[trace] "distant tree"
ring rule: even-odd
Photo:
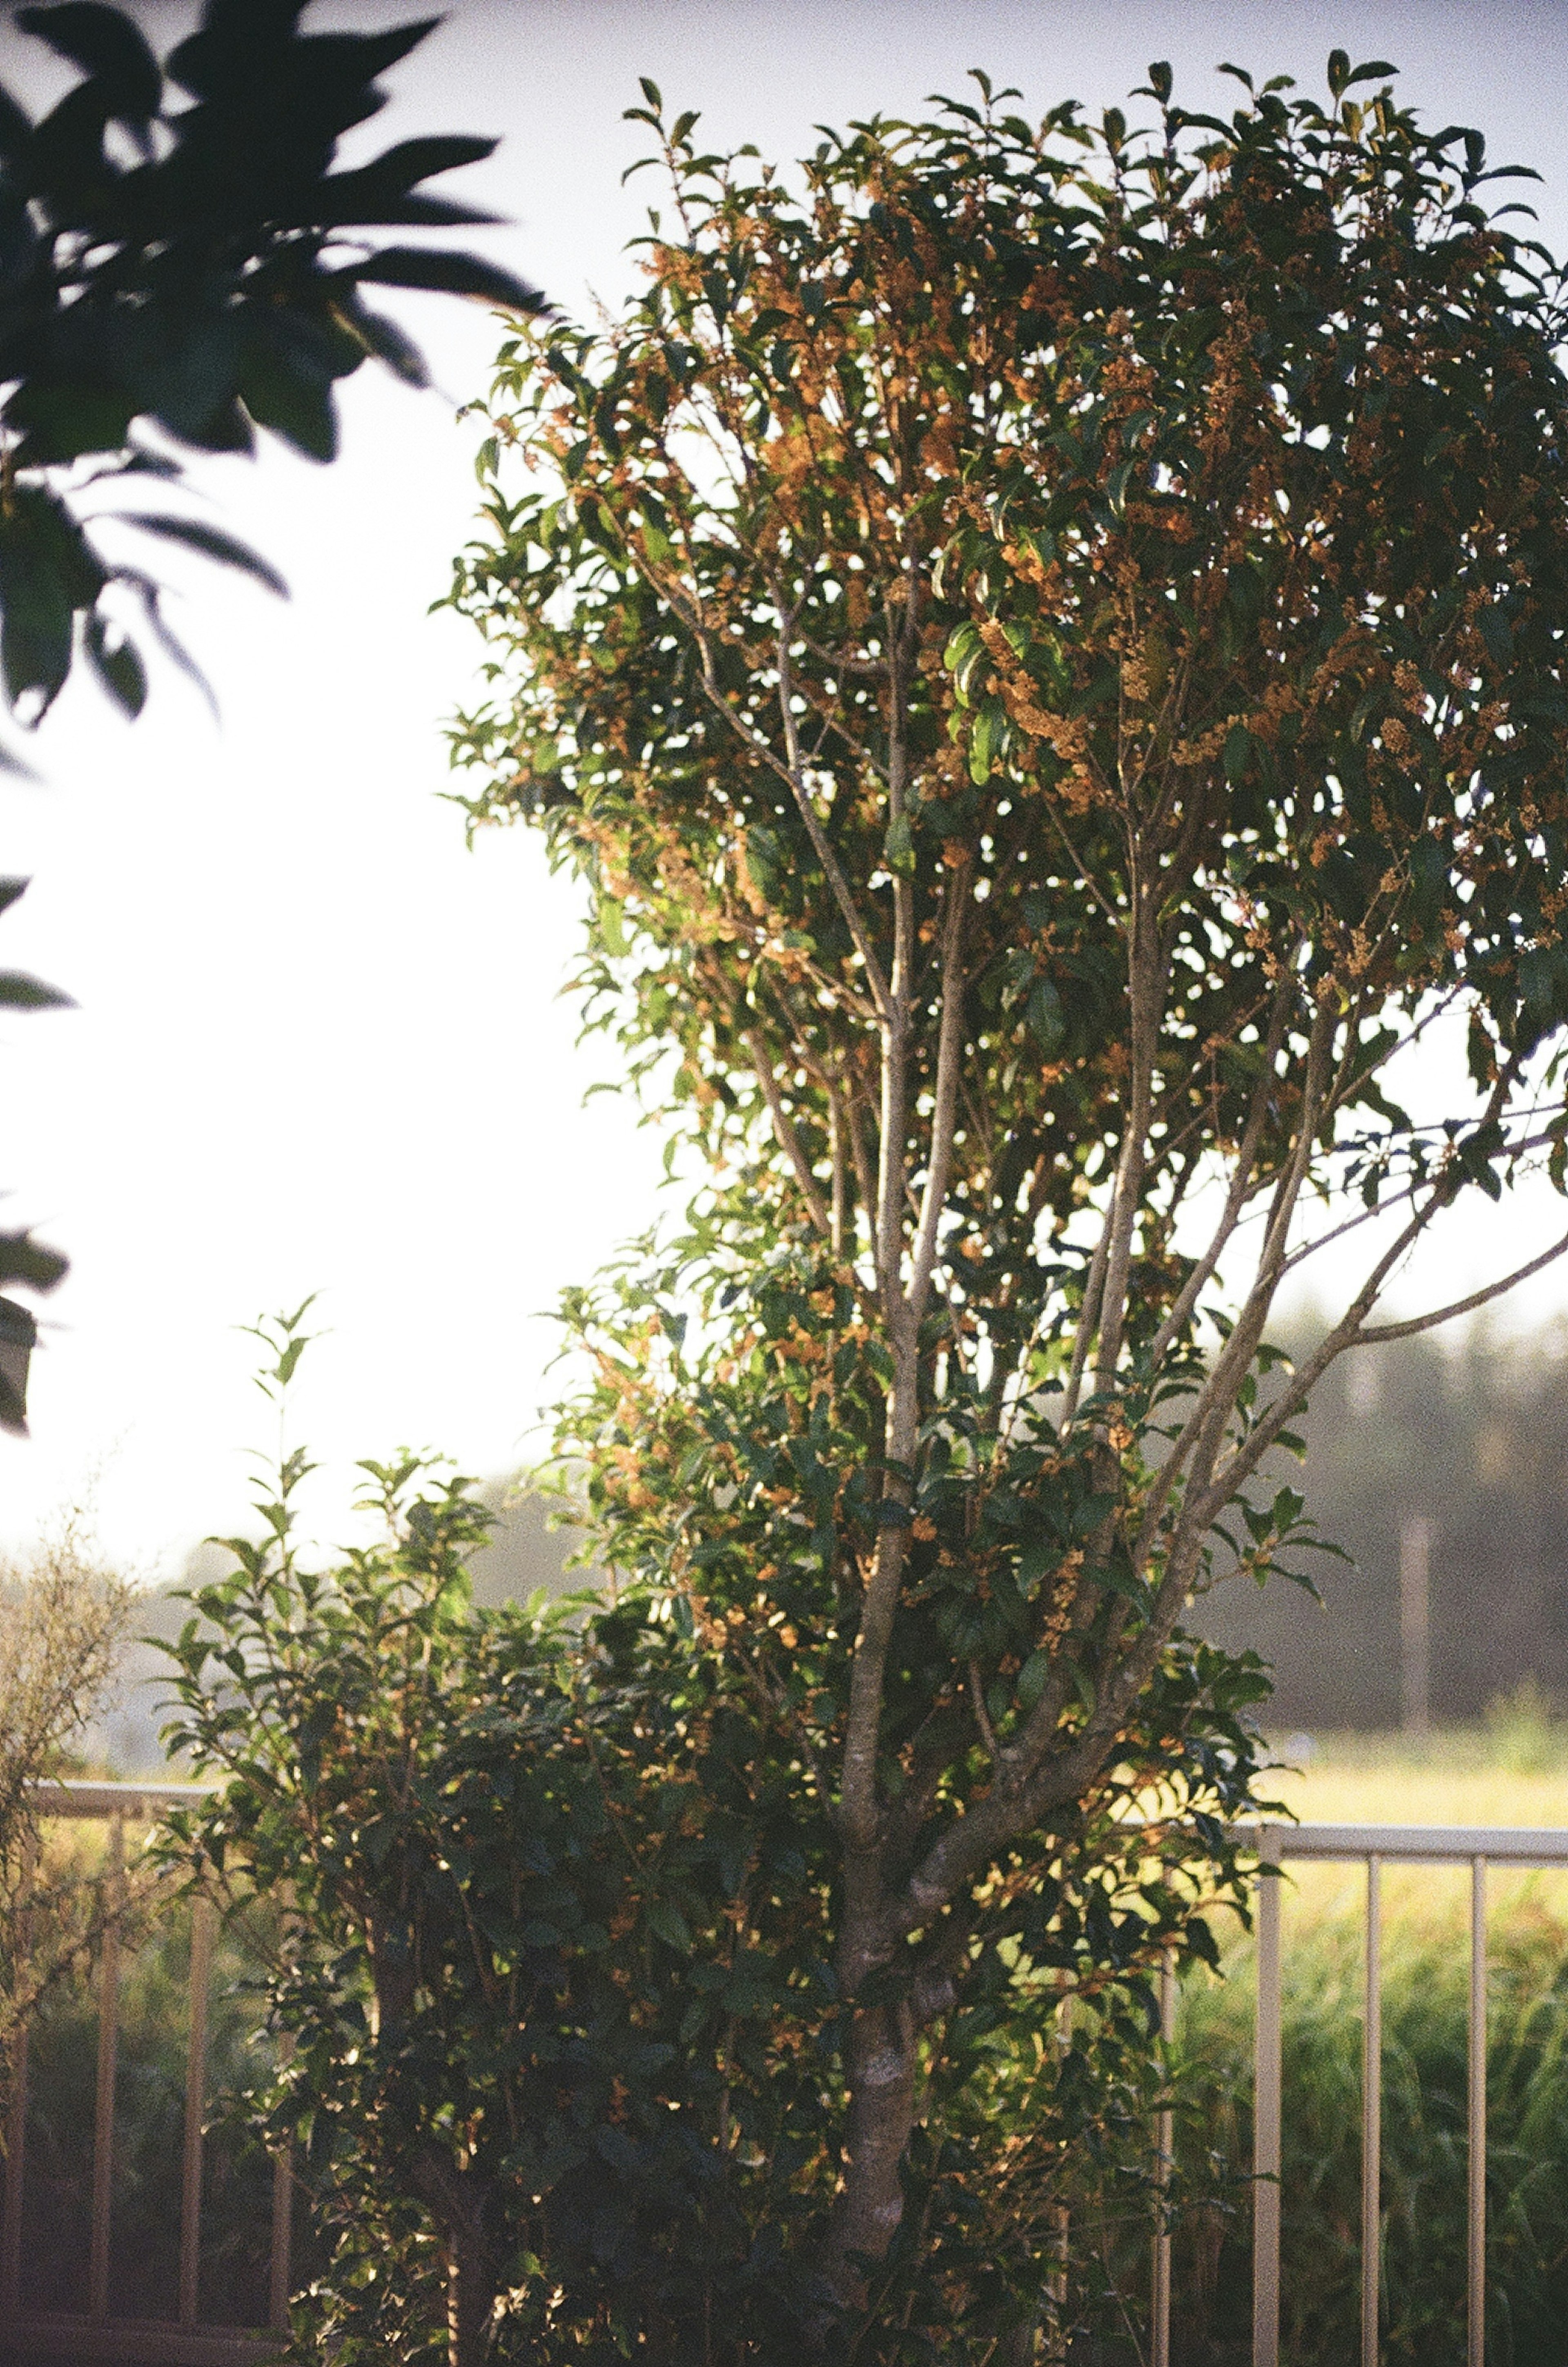
[[[1321,1605],[1292,1591],[1259,1601],[1220,1597],[1206,1608],[1204,1633],[1257,1645],[1277,1670],[1273,1732],[1320,1727],[1365,1729],[1394,1726],[1401,1718],[1401,1565],[1403,1531],[1413,1517],[1430,1521],[1431,1713],[1441,1721],[1472,1720],[1527,1679],[1568,1708],[1568,1373],[1561,1322],[1522,1333],[1478,1322],[1452,1340],[1421,1336],[1371,1350],[1326,1374],[1301,1426],[1306,1450],[1299,1483],[1310,1514],[1352,1557],[1323,1577]],[[1302,1313],[1280,1328],[1280,1343],[1303,1359],[1321,1335],[1322,1323]]]
[[[50,1987],[89,1955],[107,1924],[145,1903],[149,1883],[85,1877],[80,1865],[51,1863],[40,1835],[39,1784],[71,1772],[90,1722],[109,1692],[131,1605],[131,1588],[96,1555],[81,1512],[71,1511],[27,1555],[0,1558],[0,2088],[6,2082],[15,2033]]]
[[[975,1994],[1005,2019],[1006,1980],[1051,1955],[1051,1878],[1177,1661],[1187,1605],[1231,1571],[1260,1579],[1302,1543],[1302,1498],[1258,1470],[1335,1359],[1455,1313],[1375,1324],[1384,1285],[1439,1217],[1564,1159],[1554,1059],[1568,1011],[1568,520],[1558,268],[1483,206],[1480,135],[1425,131],[1371,66],[1334,53],[1327,105],[1251,81],[1230,120],[1186,114],[1151,67],[1152,130],[1059,107],[1034,128],[981,80],[982,104],[827,137],[793,183],[748,157],[706,155],[646,86],[672,197],[640,248],[648,291],[608,326],[509,338],[482,453],[490,529],[459,565],[454,598],[488,637],[494,701],[461,727],[475,825],[527,816],[592,894],[587,991],[672,1129],[712,1163],[684,1239],[571,1303],[592,1376],[562,1441],[587,1466],[596,1551],[704,1636],[796,1738],[791,1812],[823,1848],[839,2011],[840,2197],[816,2232],[825,2290],[863,2333],[856,2358],[904,2356],[875,2279],[901,2241],[915,2133]],[[1320,1344],[1292,1374],[1267,1342],[1275,1297],[1326,1238],[1367,1256]],[[1468,1047],[1469,1087],[1436,1123],[1398,1106],[1398,1063],[1441,1030]]]
[[[251,452],[259,427],[321,462],[337,453],[336,384],[373,357],[415,386],[426,382],[418,348],[365,298],[371,286],[436,290],[528,312],[543,300],[514,275],[463,251],[377,243],[377,230],[476,225],[494,218],[423,190],[431,177],[490,155],[493,139],[432,135],[400,142],[355,170],[332,170],[338,141],[387,103],[377,80],[426,38],[434,19],[371,32],[301,33],[302,0],[207,0],[197,28],[161,64],[130,16],[90,0],[18,9],[17,22],[83,76],[39,122],[0,87],[0,683],[13,716],[36,725],[82,658],[128,716],[141,712],[148,678],[136,625],[186,671],[196,671],[163,617],[159,583],[144,564],[109,555],[125,528],[185,548],[284,590],[266,560],[209,523],[174,508],[134,506],[127,495],[182,481],[187,453]],[[66,1000],[32,979],[0,975],[0,1006],[32,1008]],[[0,1424],[22,1427],[26,1357],[19,1391],[10,1372],[0,1377]],[[0,1261],[0,1279],[39,1282],[26,1242]],[[32,1317],[6,1301],[0,1310],[21,1349]]]

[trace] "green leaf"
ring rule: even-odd
[[[365,261],[345,267],[339,277],[347,280],[452,294],[478,300],[514,312],[537,315],[548,309],[541,291],[503,267],[458,251],[388,247]]]
[[[75,1007],[71,998],[61,991],[47,985],[29,974],[12,970],[0,971],[0,1006],[28,1010]]]
[[[96,610],[88,617],[83,640],[89,660],[107,691],[128,716],[133,719],[142,710],[148,685],[145,668],[136,647],[124,636],[111,640],[104,617]]]
[[[281,598],[288,598],[288,583],[268,561],[243,541],[201,521],[160,514],[121,513],[125,522],[152,535],[192,549],[219,563],[245,573]]]
[[[144,123],[158,113],[163,99],[163,76],[154,55],[138,28],[120,10],[87,0],[63,0],[63,6],[22,7],[16,12],[18,28],[44,40],[60,56],[77,65],[90,77],[108,115],[133,123]]]
[[[995,701],[987,701],[978,713],[971,729],[969,743],[969,776],[976,786],[984,786],[990,777],[997,742],[1000,737],[1003,722],[1002,711]]]
[[[1048,1059],[1060,1049],[1066,1036],[1066,1015],[1057,989],[1050,977],[1042,977],[1036,982],[1030,995],[1026,1008],[1027,1025]]]
[[[910,821],[907,813],[899,813],[893,818],[886,830],[884,844],[884,857],[888,870],[905,877],[912,876],[915,869],[915,851]]]
[[[686,1920],[675,1907],[666,1900],[656,1898],[647,1903],[646,1920],[655,1935],[683,1955],[690,1955],[693,1948],[693,1936]]]

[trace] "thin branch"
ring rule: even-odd
[[[782,1098],[768,1051],[758,1029],[752,1027],[741,1030],[741,1038],[751,1057],[755,1073],[768,1104],[775,1133],[789,1161],[818,1231],[831,1240],[834,1228],[818,1184],[807,1161],[796,1129]]]
[[[1101,1227],[1087,1276],[1075,1338],[1073,1355],[1066,1382],[1060,1426],[1065,1432],[1076,1419],[1091,1343],[1098,1325],[1100,1306],[1110,1250],[1111,1227],[1115,1206],[1113,1201]]]
[[[1043,792],[1041,800],[1043,810],[1066,849],[1079,881],[1114,929],[1121,927],[1122,917],[1104,894],[1096,879],[1084,865],[1065,825],[1056,812],[1050,792]]]
[[[1134,861],[1129,884],[1133,903],[1129,970],[1131,1075],[1125,1130],[1111,1209],[1110,1243],[1100,1312],[1097,1373],[1101,1382],[1113,1381],[1123,1339],[1134,1233],[1141,1212],[1155,1068],[1157,1058],[1159,1005],[1166,973],[1149,908],[1149,884],[1138,877]]]
[[[1311,1163],[1312,1147],[1321,1113],[1325,1080],[1322,1072],[1332,1040],[1335,1021],[1326,1007],[1314,1016],[1292,1158],[1280,1173],[1267,1231],[1243,1310],[1181,1431],[1150,1488],[1133,1555],[1134,1569],[1145,1567],[1167,1505],[1190,1456],[1194,1468],[1218,1455],[1241,1380],[1251,1365],[1278,1286],[1295,1205]]]
[[[842,872],[823,831],[804,782],[725,697],[717,681],[710,640],[705,629],[694,621],[691,625],[702,662],[704,689],[711,703],[729,722],[742,742],[789,787],[862,963],[877,1009],[885,1014],[887,1002],[886,983]]]
[[[1183,1508],[1183,1528],[1203,1534],[1238,1485],[1256,1467],[1286,1423],[1304,1405],[1316,1381],[1339,1354],[1356,1343],[1390,1274],[1450,1199],[1443,1179],[1438,1179],[1422,1206],[1416,1210],[1394,1241],[1376,1263],[1342,1319],[1296,1374],[1294,1383],[1248,1433],[1247,1439],[1213,1475],[1201,1498]],[[1495,1122],[1512,1087],[1518,1065],[1516,1059],[1498,1074],[1484,1116]]]
[[[1427,1178],[1416,1175],[1388,1197],[1360,1210],[1322,1234],[1314,1237],[1290,1254],[1282,1271],[1286,1276],[1316,1252],[1384,1216],[1405,1201],[1413,1199],[1424,1187]],[[1554,1128],[1504,1147],[1510,1164],[1530,1153],[1552,1144],[1559,1138]]]
[[[997,1738],[986,1704],[980,1670],[977,1661],[972,1659],[968,1665],[968,1680],[973,1710],[983,1745],[993,1768],[1000,1764],[1001,1756]]]
[[[832,1191],[830,1217],[830,1245],[835,1260],[843,1255],[846,1206],[846,1176],[844,1149],[844,1126],[838,1092],[829,1084],[828,1092]]]
[[[1292,997],[1288,974],[1280,982],[1264,1050],[1262,1069],[1254,1091],[1227,1200],[1207,1250],[1199,1261],[1161,1326],[1150,1351],[1150,1367],[1156,1367],[1193,1312],[1201,1290],[1206,1287],[1245,1210],[1255,1161],[1269,1105],[1279,1084],[1275,1070],[1288,1020]]]
[[[942,999],[928,1168],[912,1252],[908,1299],[917,1323],[921,1316],[934,1263],[941,1218],[945,1205],[951,1173],[959,1071],[963,1054],[964,987],[963,944],[971,868],[967,859],[950,874],[942,958]]]
[[[1568,1234],[1551,1248],[1489,1286],[1422,1317],[1359,1331],[1347,1345],[1350,1348],[1383,1343],[1410,1337],[1483,1307],[1568,1253]]]

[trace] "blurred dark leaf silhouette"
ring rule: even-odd
[[[424,383],[423,360],[404,332],[366,304],[364,282],[445,291],[522,312],[542,309],[538,292],[502,267],[462,251],[376,247],[367,231],[485,223],[494,218],[423,190],[429,179],[489,156],[495,142],[464,135],[406,140],[355,171],[332,170],[339,139],[386,104],[378,80],[426,37],[435,19],[366,33],[303,33],[300,6],[277,0],[208,0],[198,28],[161,65],[140,31],[119,9],[75,1],[19,9],[17,23],[81,71],[83,78],[36,124],[10,94],[0,91],[0,674],[12,712],[35,723],[54,700],[82,654],[128,714],[141,708],[147,674],[131,635],[134,617],[167,647],[157,581],[143,569],[112,562],[93,539],[107,485],[127,477],[182,481],[185,452],[252,452],[260,427],[322,462],[338,451],[337,383],[374,357],[413,385]],[[275,571],[236,539],[187,518],[137,510],[118,517],[283,590]]]
[[[338,452],[337,384],[371,358],[411,385],[425,384],[423,358],[404,331],[366,303],[365,282],[446,292],[520,312],[541,311],[539,293],[502,267],[464,252],[377,246],[367,231],[448,229],[494,219],[423,188],[432,178],[489,156],[496,142],[465,135],[406,139],[357,170],[333,170],[339,140],[386,105],[378,81],[433,30],[434,17],[371,32],[303,32],[295,0],[207,0],[197,28],[161,63],[130,16],[93,0],[17,9],[15,21],[82,76],[39,121],[0,87],[0,692],[17,722],[36,726],[82,661],[126,716],[137,716],[147,696],[149,643],[199,681],[199,671],[168,629],[157,573],[102,550],[94,529],[104,521],[182,547],[283,593],[276,570],[237,538],[177,511],[116,505],[124,486],[184,489],[187,454],[253,452],[261,427],[320,462]],[[15,1308],[0,1386],[0,1425],[25,1428],[26,1309]],[[17,972],[0,974],[0,1005],[42,1009],[68,999]]]

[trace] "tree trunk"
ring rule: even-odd
[[[411,2182],[444,2236],[446,2279],[448,2367],[481,2367],[489,2353],[493,2305],[498,2288],[494,2261],[483,2226],[490,2183],[461,2169],[433,2146],[421,2146],[409,2165]]]
[[[864,2302],[865,2278],[860,2260],[881,2259],[895,2237],[903,2213],[902,2168],[913,2125],[917,2082],[917,2054],[912,2018],[907,2006],[858,2009],[852,2022],[848,2064],[851,2084],[843,2191],[829,2239],[828,2282],[837,2302],[853,2307]]]
[[[458,2239],[448,2246],[446,2256],[447,2290],[448,2367],[482,2367],[489,2351],[494,2291],[485,2249],[475,2242]]]

